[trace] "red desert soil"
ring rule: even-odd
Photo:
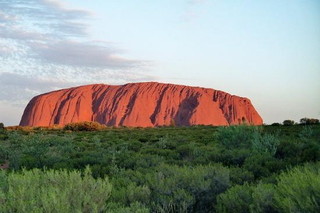
[[[237,124],[245,122],[255,125],[259,125],[264,122],[253,106],[248,98],[238,97],[218,90],[196,87],[150,82],[144,83],[133,83],[122,85],[112,85],[98,84],[82,86],[55,91],[40,95],[33,98],[26,107],[20,123],[21,126],[51,126],[55,124],[62,125],[72,122],[89,121],[94,121],[111,126],[153,127],[174,124],[178,126],[201,125],[224,125]]]

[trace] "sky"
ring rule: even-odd
[[[31,98],[42,93],[63,88],[94,83],[117,84],[152,81],[218,89],[232,94],[249,98],[266,123],[281,122],[287,118],[298,122],[302,117],[320,118],[320,0],[174,0],[47,0],[0,0],[0,121],[7,125],[18,125],[24,109]]]

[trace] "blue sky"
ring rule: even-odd
[[[113,1],[100,0],[0,0],[0,121],[8,125],[17,125],[27,103],[33,96],[56,89],[91,83],[120,84],[129,82],[154,81],[205,87],[222,90],[233,94],[250,98],[256,108],[266,123],[281,122],[286,119],[292,119],[296,121],[303,117],[320,118],[320,2],[316,0],[264,0],[259,1],[249,0],[122,0]]]

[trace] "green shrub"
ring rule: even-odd
[[[118,203],[114,203],[110,202],[112,203],[108,203],[107,210],[108,213],[148,213],[150,212],[149,208],[145,207],[145,206],[138,202],[131,203],[130,206],[123,206]]]
[[[251,146],[251,142],[256,132],[259,131],[259,128],[255,126],[243,125],[234,126],[236,125],[232,126],[224,127],[219,127],[217,130],[216,134],[216,138],[218,142],[229,149],[240,148],[250,148]]]
[[[272,173],[276,172],[284,168],[283,163],[274,157],[267,153],[255,153],[250,156],[251,157],[246,158],[245,163],[244,161],[243,168],[246,170],[251,172],[254,176],[256,180],[264,177],[268,177],[272,175]]]
[[[253,203],[250,207],[250,212],[255,213],[261,212],[268,213],[278,212],[278,211],[274,206],[274,200],[275,188],[273,184],[258,184],[254,189],[252,195],[252,199]]]
[[[242,167],[241,168],[237,167],[234,167],[230,168],[230,180],[231,180],[233,184],[239,184],[241,185],[247,182],[249,183],[254,181],[254,174],[250,171],[247,170]]]
[[[253,200],[252,198],[253,188],[247,184],[243,185],[237,185],[229,189],[229,190],[222,194],[218,196],[217,203],[217,212],[227,212],[244,213],[248,213],[250,209],[250,204],[252,204]]]
[[[229,175],[229,170],[226,168],[219,165],[209,166],[197,166],[192,168],[188,167],[181,167],[175,166],[163,165],[155,169],[157,173],[149,173],[147,177],[149,186],[151,190],[152,212],[209,212],[213,211],[214,205],[216,202],[216,196],[226,190],[230,186]]]
[[[82,121],[84,122],[70,123],[65,125],[63,129],[65,130],[78,131],[94,131],[101,130],[105,128],[105,125],[99,124],[101,123],[96,122]]]
[[[312,127],[308,126],[304,126],[302,130],[299,134],[300,139],[302,139],[304,141],[308,141],[313,135],[313,131]]]
[[[315,164],[307,164],[304,166],[297,167],[287,172],[281,174],[278,179],[278,184],[277,184],[275,197],[276,205],[282,212],[308,212],[313,213],[320,212],[320,164],[319,162]]]
[[[55,212],[59,213],[70,212],[100,212],[105,210],[107,201],[111,192],[111,185],[108,180],[108,178],[102,179],[94,179],[91,175],[91,171],[87,167],[83,175],[78,171],[74,171],[68,172],[64,170],[56,171],[52,170],[42,171],[38,169],[34,169],[29,171],[25,170],[9,173],[4,179],[3,171],[0,171],[0,212],[17,212],[21,213],[34,212]]]
[[[113,188],[117,191],[113,191],[111,198],[112,201],[115,202],[124,204],[126,206],[130,206],[131,203],[136,203],[134,202],[143,203],[148,203],[150,200],[150,194],[151,192],[148,186],[137,186],[137,184],[136,183],[126,179],[125,181],[123,180],[117,180],[122,182],[127,185],[124,185],[116,186]],[[118,181],[117,184],[119,184]]]
[[[279,141],[278,136],[273,134],[269,133],[262,134],[262,128],[256,126],[241,125],[237,126],[221,127],[217,129],[216,138],[218,142],[228,149],[238,149],[242,148],[249,149],[261,153],[268,153],[274,155],[276,152]]]
[[[261,133],[256,131],[252,139],[252,149],[257,152],[260,153],[268,153],[273,156],[276,152],[279,144],[280,143],[277,135],[271,134],[261,134]]]
[[[283,125],[287,126],[291,126],[294,125],[295,122],[292,120],[284,120],[283,123]]]
[[[226,213],[249,213],[247,212],[256,213],[262,212],[266,213],[277,212],[273,206],[274,198],[274,189],[273,185],[269,184],[259,184],[256,186],[251,186],[247,184],[242,185],[237,185],[231,188],[224,193],[218,196],[217,206],[216,208],[217,212]]]
[[[72,152],[74,148],[72,141],[72,137],[69,136],[45,135],[41,133],[37,134],[23,135],[16,132],[8,132],[8,139],[4,143],[0,144],[0,157],[10,162],[10,168],[17,170],[23,167],[30,168],[42,168],[45,166],[51,168],[60,163],[67,164],[68,157]]]
[[[4,130],[4,124],[2,123],[0,123],[0,131]]]

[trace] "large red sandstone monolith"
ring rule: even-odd
[[[178,85],[158,83],[154,82],[148,82],[144,83],[132,83],[118,86],[98,84],[82,86],[50,92],[34,97],[29,103],[25,109],[20,124],[22,126],[51,126],[55,124],[62,125],[72,122],[87,121],[94,121],[111,126],[153,127],[174,124],[178,126],[201,125],[225,125],[238,124],[245,122],[255,125],[259,125],[263,123],[262,119],[253,106],[249,99],[232,95],[218,90]]]

